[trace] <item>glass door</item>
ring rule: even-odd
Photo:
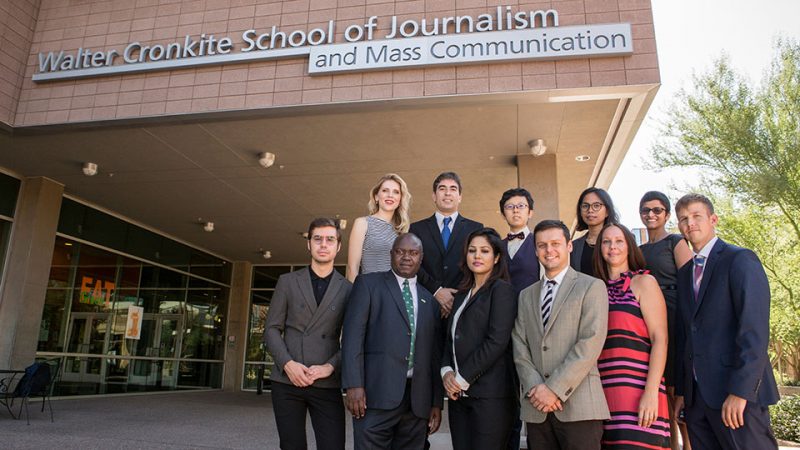
[[[104,377],[104,365],[101,356],[105,354],[108,341],[107,337],[109,329],[108,324],[108,313],[92,312],[77,312],[71,314],[67,334],[67,352],[79,354],[76,356],[71,356],[67,358],[62,377],[64,381],[86,382],[99,383]],[[91,357],[87,355],[96,355],[99,357]]]
[[[144,314],[141,329],[141,336],[139,340],[130,340],[131,349],[130,353],[134,356],[146,357],[149,359],[141,359],[133,360],[128,376],[128,384],[152,386],[159,388],[176,388],[178,378],[178,367],[176,361],[181,344],[183,325],[183,316],[179,314]]]

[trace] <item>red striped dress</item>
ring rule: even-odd
[[[637,425],[640,399],[644,391],[648,372],[651,347],[648,329],[642,315],[639,303],[630,289],[631,277],[648,271],[625,272],[618,280],[612,280],[607,283],[609,302],[608,334],[598,364],[604,390],[611,416],[604,424],[602,448],[623,450],[634,449],[670,449],[669,417],[665,386],[662,379],[659,387],[658,406],[658,417],[648,429]]]

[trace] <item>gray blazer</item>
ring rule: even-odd
[[[313,386],[324,388],[340,388],[341,382],[340,365],[341,361],[340,338],[345,306],[352,285],[338,271],[334,271],[332,279],[318,307],[314,297],[309,268],[304,268],[287,274],[281,275],[272,298],[266,320],[265,343],[275,362],[275,367],[271,373],[271,380],[287,384],[292,384],[283,368],[288,361],[293,360],[308,366],[329,363],[334,367],[334,372],[329,378],[316,380]]]
[[[514,359],[520,381],[521,420],[532,423],[542,423],[546,418],[546,414],[536,410],[525,396],[533,386],[544,383],[562,400],[563,410],[554,412],[558,420],[566,422],[606,419],[610,417],[597,366],[597,360],[603,348],[607,334],[608,312],[608,297],[605,284],[600,280],[580,273],[569,267],[557,292],[547,327],[543,329],[540,300],[542,280],[523,290],[519,297],[517,317],[512,335]]]

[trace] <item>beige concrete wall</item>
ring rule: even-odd
[[[27,63],[39,10],[40,0],[0,0],[0,122],[9,125],[13,124],[27,67]]]
[[[14,125],[25,126],[234,110],[249,110],[287,106],[499,92],[658,83],[659,77],[650,0],[575,0],[529,3],[509,0],[295,0],[280,2],[241,0],[227,2],[212,0],[189,0],[166,3],[155,0],[106,1],[52,0],[42,4]],[[493,11],[496,5],[508,5],[520,10],[557,9],[561,25],[631,22],[635,52],[632,56],[539,62],[505,63],[319,76],[307,76],[307,58],[156,72],[37,84],[31,81],[41,51],[73,51],[81,47],[96,50],[120,49],[130,42],[165,43],[186,35],[203,33],[238,37],[249,28],[266,31],[274,25],[284,30],[310,29],[324,25],[331,17],[337,21],[338,43],[345,27],[377,14],[380,24],[388,25],[388,16],[397,15],[400,20],[441,17],[445,15],[476,15]]]
[[[64,186],[47,178],[37,177],[25,179],[20,193],[18,213],[15,219],[11,244],[7,264],[6,278],[0,297],[0,367],[18,369],[26,367],[34,361],[51,265],[58,221]]]
[[[223,389],[227,391],[237,391],[241,390],[245,352],[247,345],[247,330],[249,323],[250,289],[252,282],[252,264],[248,262],[234,262],[232,270],[227,327],[227,337],[225,359],[225,371],[223,383]]]

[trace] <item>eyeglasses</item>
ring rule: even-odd
[[[642,207],[640,210],[640,214],[644,216],[648,216],[650,212],[657,216],[665,212],[666,210],[665,208],[661,207],[647,208],[649,207]]]
[[[324,236],[314,235],[310,240],[319,245],[323,243],[323,241],[328,243],[329,244],[335,244],[338,242],[338,238],[335,236]]]
[[[528,208],[528,204],[518,204],[514,205],[512,204],[508,204],[504,206],[504,209],[508,211],[519,210],[524,210]]]
[[[588,204],[590,203],[581,203],[580,207],[582,211],[589,211],[591,208],[591,211],[596,212],[600,211],[605,205],[603,203],[599,202]]]
[[[418,250],[393,249],[392,252],[395,256],[402,257],[406,257],[406,256],[414,258],[418,257],[420,255],[420,251]]]

